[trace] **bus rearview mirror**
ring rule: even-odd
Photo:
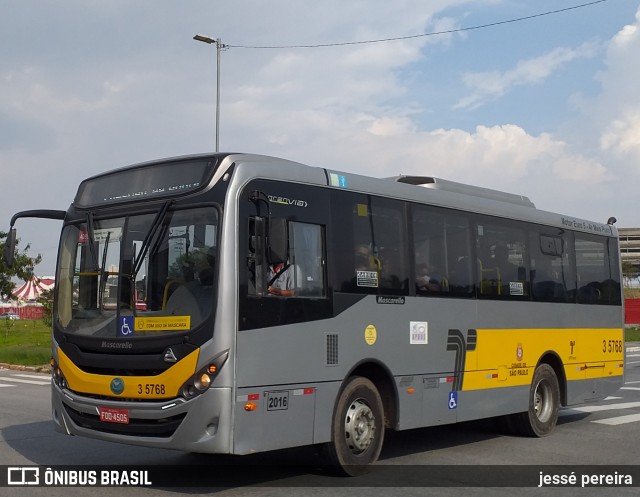
[[[12,268],[14,263],[14,258],[16,242],[16,228],[10,228],[7,234],[7,237],[5,242],[3,258],[8,268]]]

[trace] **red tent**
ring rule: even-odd
[[[18,289],[12,295],[17,299],[28,301],[35,301],[40,296],[42,292],[53,288],[55,281],[53,277],[47,277],[39,278],[34,275],[33,278],[27,281]]]

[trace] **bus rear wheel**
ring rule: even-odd
[[[384,408],[379,392],[373,383],[366,378],[356,376],[348,380],[341,393],[335,406],[332,424],[332,439],[327,448],[329,461],[333,470],[342,474],[350,476],[357,476],[365,473],[369,470],[368,466],[377,460],[381,451],[384,437]]]
[[[535,370],[529,396],[529,408],[525,412],[512,415],[510,420],[515,431],[524,436],[537,437],[547,436],[553,429],[557,423],[560,400],[560,393],[558,379],[552,367],[547,364],[540,364]]]

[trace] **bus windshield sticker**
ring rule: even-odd
[[[164,331],[168,330],[175,331],[186,331],[190,329],[190,320],[191,316],[186,315],[184,316],[169,316],[147,317],[142,318],[140,317],[135,318],[135,331]]]
[[[428,344],[428,322],[418,322],[410,321],[410,344]]]
[[[119,337],[125,337],[129,336],[133,333],[134,329],[134,316],[121,316],[119,326]]]
[[[356,279],[358,287],[371,287],[378,288],[378,275],[377,271],[371,271],[357,270],[356,273],[357,278]]]
[[[94,230],[93,237],[94,242],[104,243],[108,241],[115,242],[121,241],[122,237],[122,227],[113,227],[115,228],[102,229],[98,229]]]
[[[510,295],[523,296],[524,294],[524,285],[522,282],[518,281],[513,282],[513,281],[509,283],[510,291]]]

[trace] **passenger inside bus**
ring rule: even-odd
[[[502,285],[507,285],[512,281],[519,281],[519,267],[513,264],[509,260],[509,248],[505,245],[496,245],[493,250],[494,254],[494,266],[498,268],[500,280]]]
[[[416,267],[416,285],[418,291],[440,291],[441,289],[440,281],[443,279],[439,277],[437,270],[433,267],[427,264],[418,264]]]
[[[207,265],[198,271],[197,278],[193,277],[195,273],[192,262],[185,262],[182,267],[183,276],[184,280],[169,297],[165,310],[166,314],[185,316],[191,316],[191,328],[202,322],[209,313],[212,305],[213,286],[213,271],[215,264],[215,250],[213,247],[208,250],[205,261]]]
[[[354,252],[354,263],[356,270],[365,271],[375,271],[379,270],[380,262],[376,263],[377,259],[371,252],[369,245],[364,243],[356,245]]]

